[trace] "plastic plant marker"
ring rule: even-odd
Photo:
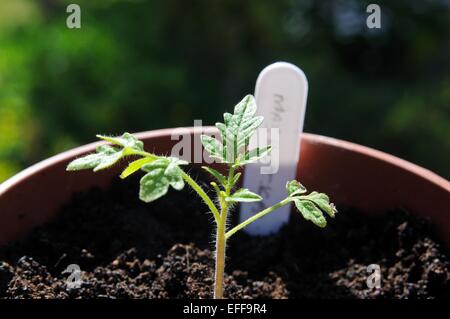
[[[267,144],[272,145],[272,151],[269,155],[269,163],[259,162],[245,167],[243,186],[261,195],[264,199],[259,202],[242,205],[239,218],[241,222],[253,215],[264,207],[268,207],[282,200],[285,196],[285,186],[286,180],[296,179],[296,172],[299,159],[301,135],[303,128],[307,97],[308,83],[303,71],[293,64],[282,62],[276,62],[263,69],[259,75],[256,83],[255,96],[258,107],[256,115],[261,115],[265,118],[258,135],[253,136],[250,142],[250,149]],[[288,221],[291,205],[285,205],[275,214],[271,214],[262,218],[245,228],[248,233],[254,235],[266,235],[277,232],[283,224]]]

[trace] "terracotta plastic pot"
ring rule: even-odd
[[[403,208],[419,216],[429,218],[435,225],[442,239],[450,246],[450,182],[430,171],[388,154],[355,144],[331,138],[310,134],[303,134],[302,139],[301,158],[298,170],[298,179],[309,188],[329,194],[335,203],[356,207],[367,213],[382,213],[394,208]],[[93,151],[101,143],[92,143],[57,155],[28,168],[0,185],[0,246],[22,237],[31,231],[36,226],[46,222],[56,215],[60,207],[70,200],[73,193],[86,190],[93,186],[107,187],[123,167],[119,167],[94,174],[90,171],[66,172],[65,167],[73,159]],[[146,150],[166,155],[177,141],[171,139],[172,129],[165,129],[136,134],[145,144]],[[185,128],[184,132],[193,139],[198,139],[201,132],[192,128]],[[206,127],[204,133],[217,133],[214,127]]]

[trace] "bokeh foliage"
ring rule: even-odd
[[[378,148],[431,169],[448,178],[450,170],[450,9],[448,1],[421,1],[417,0],[377,1],[382,9],[382,29],[370,31],[365,25],[367,2],[354,0],[305,1],[295,0],[261,1],[160,1],[76,0],[82,9],[82,28],[76,31],[66,28],[66,5],[75,1],[41,0],[7,0],[0,2],[0,182],[26,166],[66,149],[93,140],[96,133],[118,134],[167,127],[192,125],[194,119],[202,119],[209,124],[244,95],[253,91],[257,74],[264,66],[280,59],[299,65],[306,72],[310,87],[305,127],[306,131],[337,137]]]

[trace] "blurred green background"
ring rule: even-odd
[[[120,134],[124,131],[134,132],[159,128],[192,125],[194,119],[203,119],[205,124],[211,124],[246,94],[253,91],[256,78],[262,68],[277,60],[289,61],[301,67],[308,77],[310,87],[305,127],[306,131],[349,140],[391,153],[430,169],[447,178],[450,170],[450,1],[414,0],[377,1],[382,10],[382,28],[369,30],[366,26],[366,6],[371,2],[351,0],[309,1],[282,0],[272,1],[195,1],[43,0],[1,0],[0,5],[0,182],[27,166],[62,151],[93,140],[96,133]],[[66,6],[70,3],[80,4],[82,12],[82,29],[66,28]]]

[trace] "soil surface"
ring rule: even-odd
[[[211,298],[213,281],[213,237],[212,216],[207,214],[207,209],[187,186],[181,193],[171,190],[167,196],[151,204],[141,203],[138,198],[138,179],[133,177],[126,181],[115,181],[109,190],[93,189],[85,193],[76,194],[54,221],[37,229],[27,238],[0,250],[0,298]],[[352,209],[340,207],[337,217],[329,222],[327,228],[321,229],[302,219],[300,215],[293,213],[290,222],[277,235],[259,238],[250,237],[241,232],[229,239],[225,297],[230,298],[450,298],[450,253],[438,241],[429,222],[415,219],[404,211],[392,211],[378,217],[369,217]],[[378,288],[376,276],[366,268],[372,264],[378,265],[381,272]],[[79,265],[80,273],[74,267],[68,265]],[[369,288],[368,282],[376,285]]]

